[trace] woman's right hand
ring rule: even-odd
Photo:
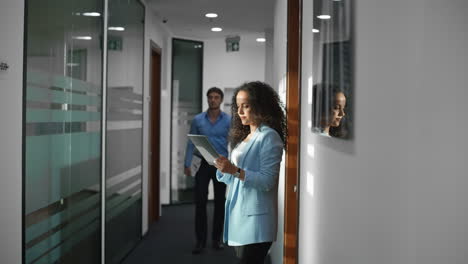
[[[230,162],[226,157],[222,156],[221,156],[215,160],[215,167],[220,171],[223,173],[227,173],[234,174],[237,172],[237,167]]]

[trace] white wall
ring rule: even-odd
[[[271,70],[273,71],[271,78],[272,82],[271,84],[279,93],[282,98],[283,102],[285,102],[285,96],[284,92],[286,87],[287,53],[287,0],[276,0],[275,3],[274,29],[273,34],[273,66]],[[285,164],[283,155],[283,160],[279,179],[278,202],[278,222],[277,241],[272,246],[270,252],[270,256],[273,264],[278,264],[283,263],[284,230],[284,197],[285,175],[284,168]]]
[[[243,83],[247,81],[265,80],[265,47],[266,43],[255,42],[258,35],[251,35],[240,35],[240,48],[238,52],[226,52],[225,38],[205,40],[204,45],[203,70],[203,110],[207,110],[208,106],[206,99],[206,91],[210,88],[214,86],[221,88],[234,88],[239,86]],[[225,98],[225,100],[231,100],[231,98]],[[229,112],[228,108],[224,110]]]
[[[265,82],[273,86],[277,83],[274,82],[274,72],[275,74],[274,65],[275,52],[274,49],[274,30],[272,29],[266,29],[265,32],[265,37],[267,41],[265,43]]]
[[[150,91],[150,68],[151,48],[150,43],[151,41],[161,49],[161,95],[160,118],[160,124],[161,128],[160,135],[160,202],[167,205],[170,201],[170,162],[168,153],[170,153],[170,141],[166,139],[170,138],[171,94],[171,73],[170,69],[171,61],[171,33],[166,27],[162,25],[160,18],[157,17],[152,9],[147,4],[145,18],[145,40],[144,71],[144,117],[143,140],[143,206],[143,219],[142,230],[144,234],[148,229],[148,171],[149,167],[148,160],[149,140],[148,142],[149,126],[149,113],[150,107],[149,103]]]
[[[347,141],[320,137],[312,133],[307,124],[311,119],[311,107],[308,101],[311,73],[311,24],[312,0],[304,0],[303,70],[301,112],[301,150],[299,263],[393,264],[397,263],[414,264],[466,263],[468,256],[468,195],[464,187],[468,185],[467,169],[468,143],[468,120],[464,115],[464,107],[468,94],[466,87],[468,62],[467,2],[460,0],[437,1],[433,0],[355,0],[355,118],[354,139]]]
[[[419,13],[417,33],[413,38],[412,51],[418,50],[414,56],[416,61],[409,65],[421,70],[409,75],[408,79],[417,79],[415,87],[408,90],[408,113],[406,134],[410,135],[408,141],[408,178],[405,183],[408,187],[408,224],[409,250],[408,263],[423,263],[427,264],[446,263],[468,263],[468,193],[466,189],[468,185],[468,139],[468,119],[465,114],[465,107],[468,96],[467,86],[468,82],[468,16],[468,2],[460,0],[448,0],[442,1],[430,0],[414,2],[411,10]]]
[[[22,106],[23,76],[23,37],[24,15],[24,1],[10,0],[1,0],[0,5],[0,62],[6,61],[10,67],[7,73],[0,73],[0,122],[1,126],[0,145],[0,223],[0,263],[10,264],[21,263],[22,220],[22,152],[21,148],[22,144]]]

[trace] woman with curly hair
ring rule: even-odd
[[[270,247],[276,239],[277,227],[277,203],[278,181],[280,168],[286,136],[286,124],[284,108],[277,93],[268,84],[260,82],[250,82],[242,85],[235,91],[232,103],[232,121],[230,133],[230,139],[231,151],[229,159],[222,156],[215,161],[217,169],[217,179],[229,186],[229,190],[225,207],[224,240],[230,246],[234,247],[241,264],[263,263]]]
[[[314,107],[312,116],[313,116],[314,131],[323,136],[330,137],[346,138],[348,135],[345,122],[346,98],[345,93],[338,86],[324,83],[317,83],[313,88]]]

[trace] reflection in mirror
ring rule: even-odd
[[[324,0],[314,0],[313,5],[313,70],[314,82],[313,86],[312,113],[312,130],[320,135],[348,139],[351,137],[353,123],[352,102],[353,91],[352,86],[352,52],[351,11],[351,0],[334,1]]]

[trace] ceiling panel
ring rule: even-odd
[[[230,35],[237,35],[255,33],[263,33],[267,29],[273,29],[274,6],[275,0],[171,0],[148,0],[149,6],[154,10],[161,20],[166,19],[166,25],[176,36],[200,39],[209,39],[223,37]],[[211,20],[204,16],[209,12],[218,13],[218,17]],[[216,33],[210,31],[211,27],[223,27],[223,32]]]

